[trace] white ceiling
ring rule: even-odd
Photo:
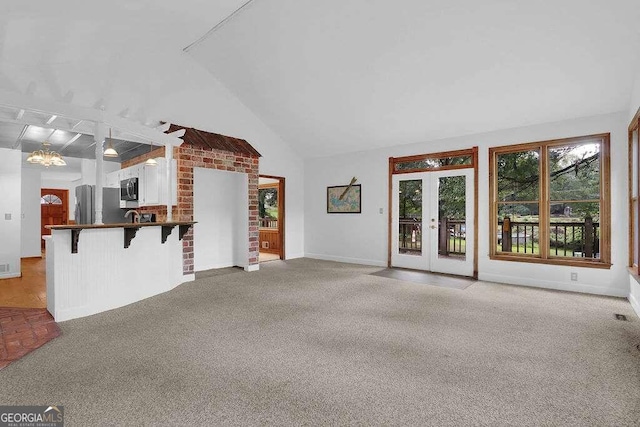
[[[242,5],[247,0],[114,0],[103,2],[80,0],[33,0],[5,5],[0,16],[0,90],[32,94],[36,97],[87,106],[104,105],[107,111],[144,123],[166,120],[226,133],[219,114],[207,104],[207,97],[218,92],[220,81],[300,155],[308,157],[416,142],[628,109],[633,77],[638,75],[640,55],[640,9],[633,0],[567,0],[557,1],[487,0],[479,1],[389,0],[255,0],[187,54],[181,51]],[[242,118],[228,128],[242,130]],[[202,111],[194,120],[194,107]],[[247,137],[233,129],[233,136]]]
[[[318,156],[416,142],[625,110],[628,108],[634,77],[638,75],[640,46],[640,8],[635,0],[575,0],[553,1],[488,0],[434,1],[339,0],[311,1],[289,0],[256,0],[233,19],[189,52],[222,81],[237,97],[304,156]]]
[[[3,5],[0,15],[0,90],[28,93],[38,97],[90,107],[104,106],[107,111],[117,114],[128,108],[127,118],[145,123],[160,120],[153,108],[166,97],[193,84],[180,65],[186,58],[181,49],[203,35],[214,25],[242,4],[244,0],[116,0],[102,1],[70,0],[31,0]],[[181,82],[184,87],[177,87],[176,82]]]

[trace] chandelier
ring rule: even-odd
[[[50,143],[45,141],[42,145],[43,149],[34,151],[27,157],[26,161],[33,164],[41,164],[48,168],[50,165],[59,166],[64,166],[67,164],[61,156],[61,155],[54,151],[49,150]]]

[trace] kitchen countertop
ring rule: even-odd
[[[46,225],[45,228],[53,230],[70,230],[93,229],[122,228],[136,228],[158,226],[189,226],[195,224],[195,221],[174,221],[170,222],[158,222],[136,223],[125,223],[103,224],[84,224],[62,225]]]

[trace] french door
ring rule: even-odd
[[[392,251],[391,262],[392,266],[466,276],[472,276],[474,272],[474,171],[470,168],[439,171],[421,172],[393,175],[392,186]]]

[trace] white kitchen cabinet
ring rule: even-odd
[[[167,204],[167,191],[166,158],[156,158],[157,166],[151,166],[143,163],[119,170],[113,173],[118,175],[108,178],[108,183],[115,182],[114,186],[119,188],[121,180],[138,177],[138,202],[126,202],[123,207],[163,206]],[[171,192],[171,201],[172,205],[177,205],[177,162],[174,158],[172,161],[172,179],[170,184]]]
[[[139,187],[140,206],[152,206],[160,204],[159,163],[158,166],[154,166],[144,165],[140,168]]]
[[[138,181],[139,191],[139,199],[138,206],[163,206],[167,204],[167,188],[166,165],[166,159],[162,158],[156,158],[157,165],[153,166],[142,164],[130,167],[135,169],[131,172],[132,177],[136,176],[140,179]],[[174,206],[177,202],[177,176],[176,174],[177,164],[176,160],[172,160],[171,199]]]
[[[109,188],[120,188],[120,170],[118,170],[113,172],[106,174],[104,183],[104,187]]]

